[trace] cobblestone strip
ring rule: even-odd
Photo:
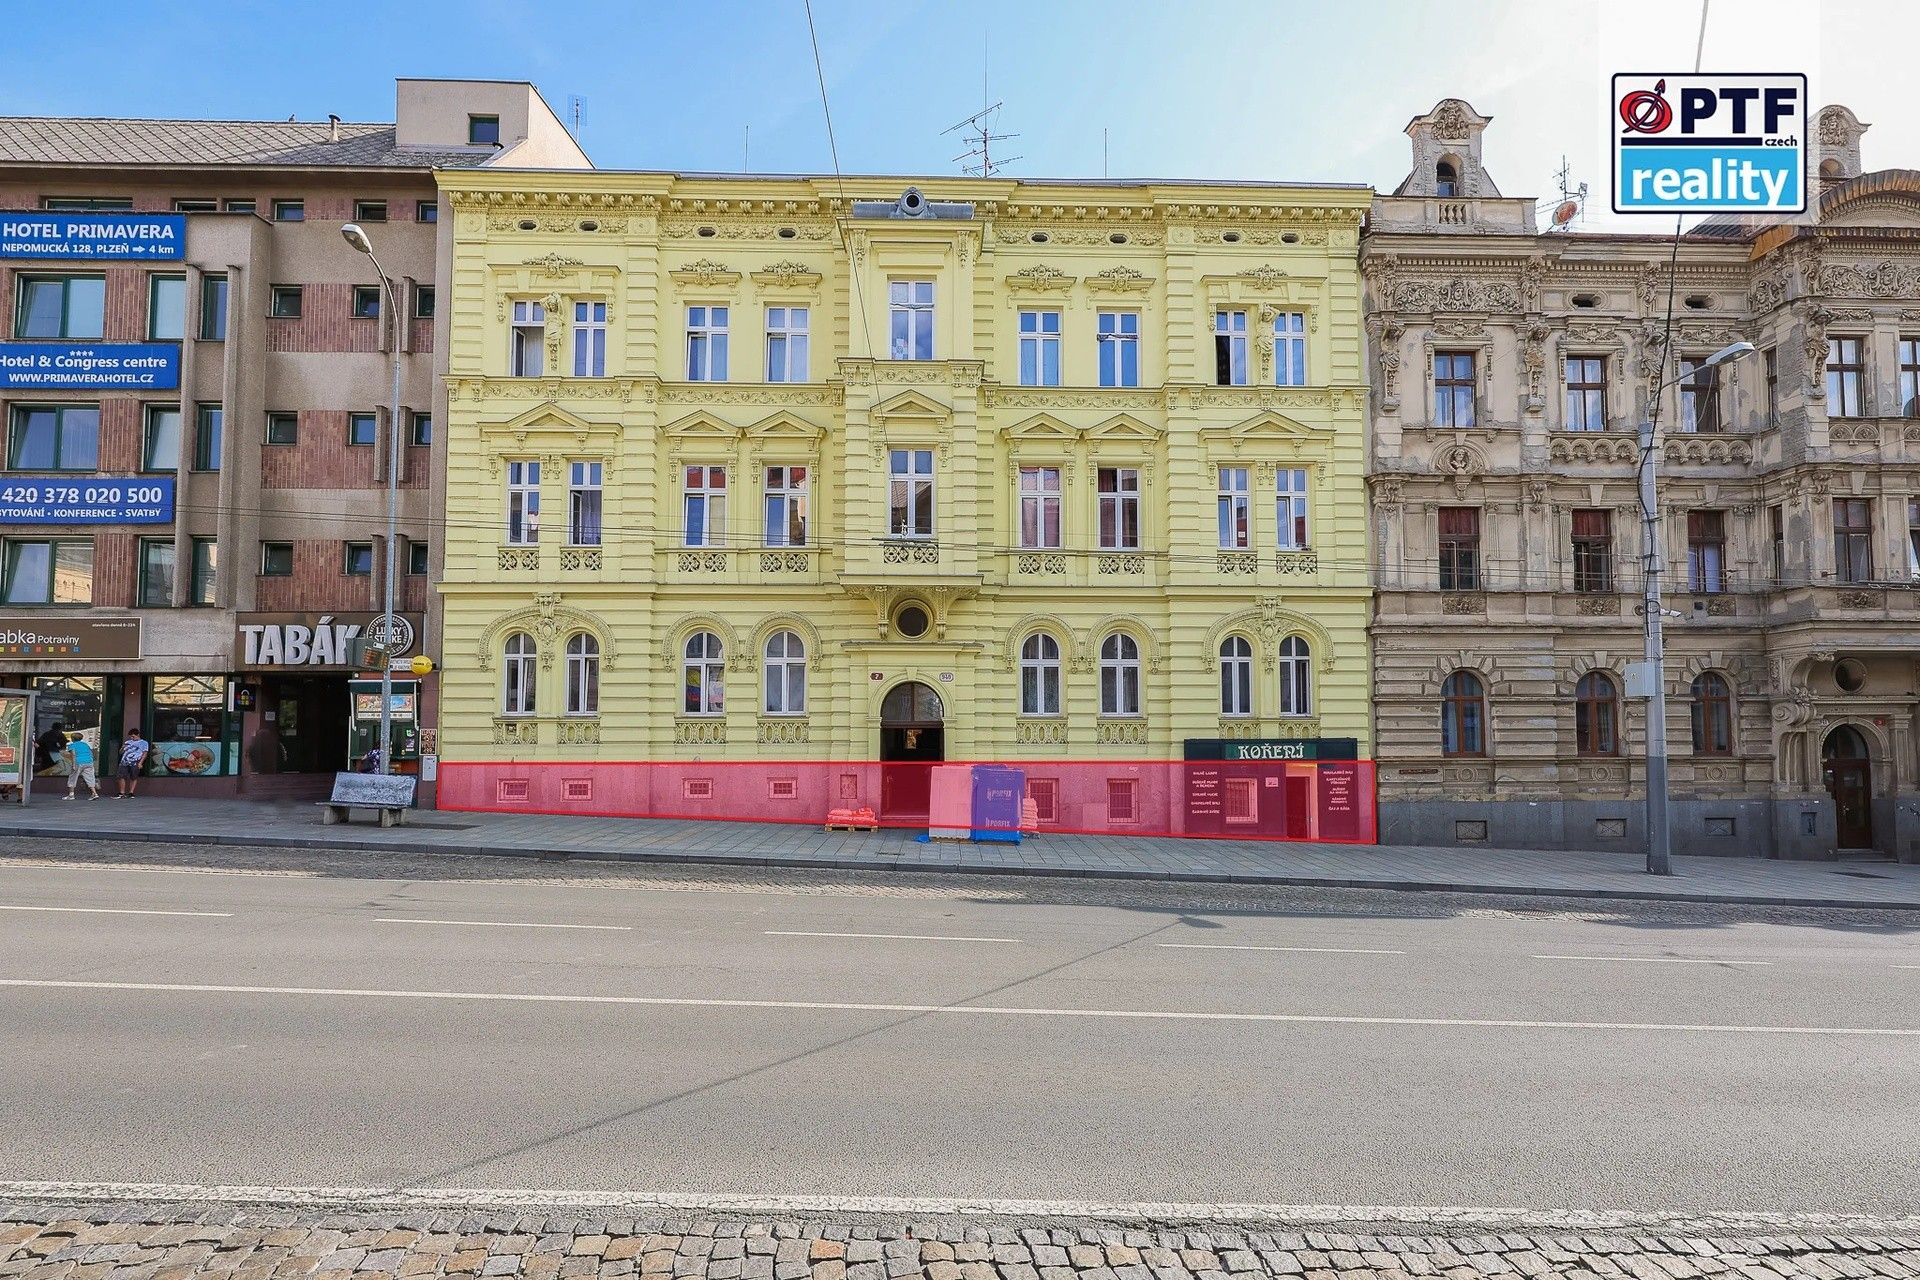
[[[49,1280],[180,1280],[201,1276],[235,1280],[399,1280],[404,1277],[635,1277],[648,1280],[1355,1280],[1421,1277],[1474,1280],[1560,1276],[1607,1280],[1772,1280],[1803,1276],[1826,1280],[1920,1277],[1920,1235],[1643,1235],[1626,1233],[1370,1234],[1358,1227],[1339,1230],[1229,1227],[1162,1229],[1089,1221],[938,1218],[925,1221],[670,1215],[612,1217],[576,1212],[447,1209],[396,1214],[197,1204],[0,1205],[0,1276]]]

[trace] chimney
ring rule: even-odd
[[[337,143],[341,140],[339,128],[342,119],[338,114],[329,113],[328,119],[329,123],[329,143]]]

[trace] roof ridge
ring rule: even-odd
[[[0,123],[28,121],[80,124],[203,124],[245,126],[288,126],[331,127],[331,120],[285,120],[190,117],[185,118],[165,117],[70,116],[55,115],[0,115]],[[351,121],[343,119],[338,123],[343,127],[396,128],[396,121]]]

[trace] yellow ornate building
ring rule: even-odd
[[[930,194],[891,180],[467,171],[441,175],[452,211],[446,430],[442,795],[458,806],[584,800],[613,763],[690,761],[1180,760],[1188,740],[1350,739],[1363,759],[1370,751],[1364,351],[1356,241],[1370,194],[1363,187],[929,179]],[[507,763],[577,762],[576,783],[522,782]]]

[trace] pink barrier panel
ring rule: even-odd
[[[967,762],[897,764],[874,762],[443,762],[439,766],[438,808],[450,810],[823,825],[834,810],[870,810],[878,826],[925,829],[934,788],[931,769],[965,769]],[[1062,761],[994,762],[1023,772],[1032,830],[1044,832],[1373,843],[1377,838],[1374,763],[1355,761]]]

